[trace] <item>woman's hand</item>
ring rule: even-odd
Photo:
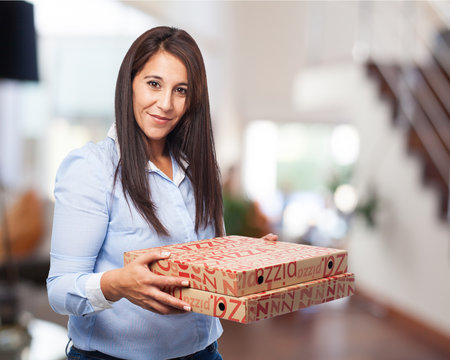
[[[171,254],[167,252],[162,252],[158,251],[152,251],[139,257],[122,268],[105,272],[101,279],[101,289],[106,299],[110,301],[116,301],[122,298],[126,298],[131,302],[143,308],[159,314],[175,314],[192,310],[189,304],[168,294],[160,289],[171,287],[185,287],[189,286],[189,281],[185,279],[177,277],[157,275],[150,271],[149,264],[162,259],[167,259]]]
[[[262,237],[262,239],[272,241],[277,241],[278,239],[278,235],[277,235],[270,233]]]

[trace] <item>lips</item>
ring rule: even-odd
[[[149,115],[157,120],[162,121],[169,121],[172,119],[165,117],[154,114],[149,114]]]

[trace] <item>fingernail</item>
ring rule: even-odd
[[[189,281],[187,280],[183,280],[181,284],[184,286],[189,286]]]
[[[170,252],[166,251],[162,251],[161,254],[161,256],[166,257],[170,256]]]
[[[191,307],[189,306],[185,306],[182,308],[186,311],[191,311]]]

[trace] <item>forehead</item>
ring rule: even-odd
[[[187,82],[187,70],[183,62],[177,57],[166,51],[161,50],[156,53],[149,58],[140,71],[137,75],[140,76],[158,76],[163,78],[163,79],[167,78],[167,80],[172,79],[174,80],[179,79],[179,81]]]

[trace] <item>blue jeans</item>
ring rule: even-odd
[[[172,360],[223,360],[222,357],[218,351],[218,345],[216,341],[210,345],[205,349],[193,354],[174,359]],[[105,358],[100,355],[96,355],[96,352],[88,352],[91,354],[87,354],[87,352],[81,352],[73,347],[72,347],[67,355],[67,360],[100,360]]]

